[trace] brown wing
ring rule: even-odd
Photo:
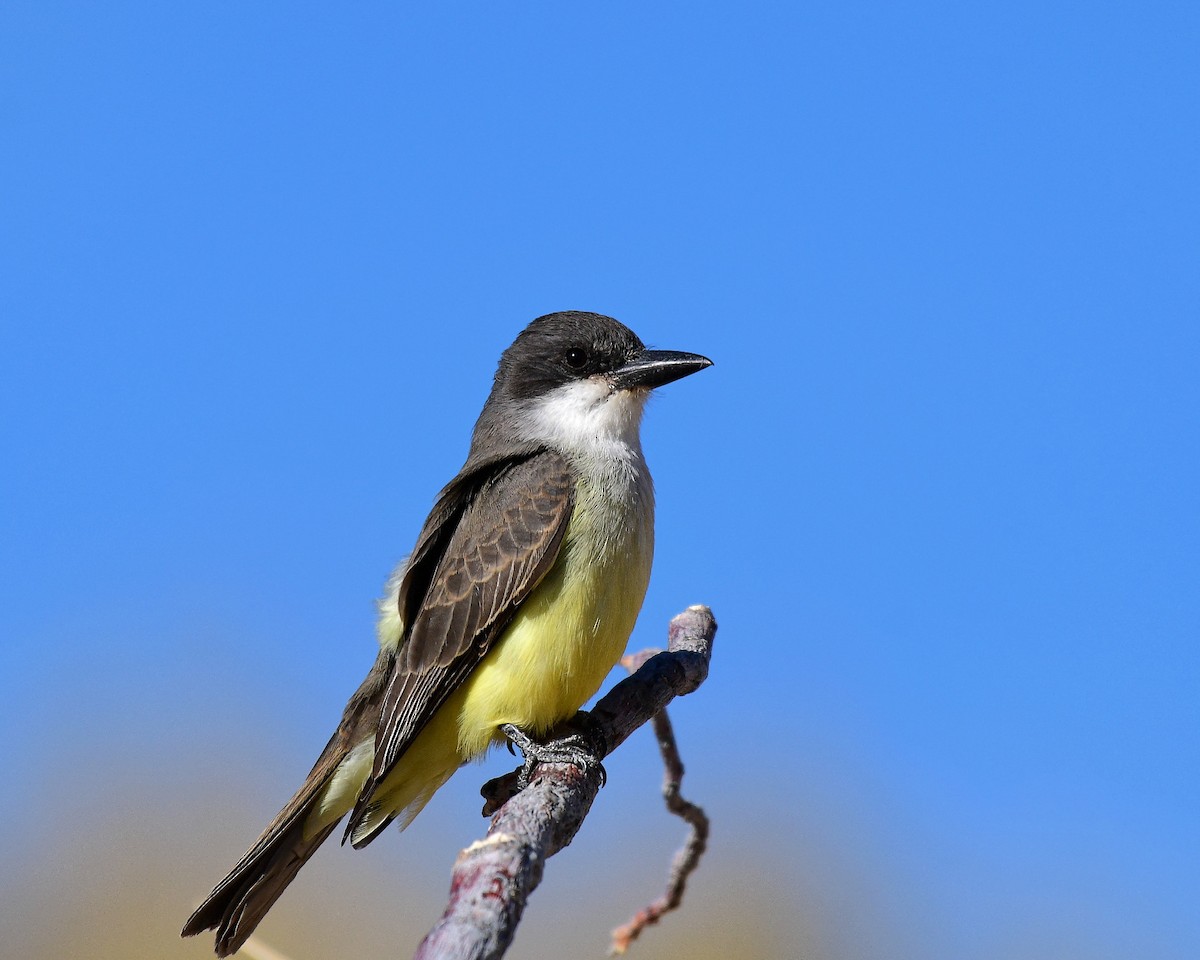
[[[445,543],[420,602],[411,613],[406,639],[398,652],[382,705],[373,769],[347,825],[347,837],[352,833],[370,804],[371,794],[450,694],[475,669],[513,617],[519,604],[531,593],[555,561],[573,509],[574,479],[567,462],[557,453],[542,451],[526,459],[499,466],[462,507],[458,522],[448,531],[448,518],[440,523],[441,534],[426,527],[417,547],[440,540]],[[428,565],[429,549],[419,556]]]

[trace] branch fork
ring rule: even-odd
[[[545,860],[572,842],[602,784],[603,770],[599,763],[584,770],[570,763],[540,762],[530,773],[528,786],[518,792],[520,769],[484,784],[485,813],[494,815],[486,836],[460,852],[453,869],[448,907],[418,948],[414,960],[499,960],[512,940],[530,894],[541,881]],[[605,746],[598,761],[626,740],[634,730],[652,719],[666,766],[663,791],[669,808],[691,823],[693,833],[673,862],[667,892],[613,934],[612,953],[622,953],[641,931],[679,903],[687,877],[705,848],[709,823],[701,810],[677,795],[683,770],[664,708],[674,698],[694,691],[707,677],[716,623],[708,607],[694,605],[671,619],[666,652],[646,651],[624,661],[633,672],[604,696],[590,712],[588,723],[595,728],[596,742]]]

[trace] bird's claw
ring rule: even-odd
[[[524,789],[531,781],[534,770],[540,763],[566,763],[576,766],[586,775],[594,769],[598,771],[601,787],[606,783],[607,776],[601,760],[607,751],[603,736],[595,722],[587,714],[580,712],[570,723],[576,730],[564,736],[540,742],[513,724],[505,724],[499,727],[508,739],[510,751],[515,744],[523,756],[523,764],[517,779],[518,790]]]

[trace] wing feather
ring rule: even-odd
[[[434,511],[414,553],[415,562],[425,564],[428,584],[418,605],[408,599],[407,636],[398,652],[382,705],[373,769],[347,827],[349,834],[370,804],[372,794],[441,705],[480,663],[523,602],[555,562],[574,506],[574,477],[564,457],[545,449],[529,457],[497,466],[457,511]],[[444,544],[431,573],[428,569],[440,544]],[[430,530],[436,519],[440,528]]]

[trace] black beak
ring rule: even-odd
[[[682,378],[712,365],[712,360],[696,354],[674,351],[645,350],[610,375],[616,389],[647,388],[658,387]]]

